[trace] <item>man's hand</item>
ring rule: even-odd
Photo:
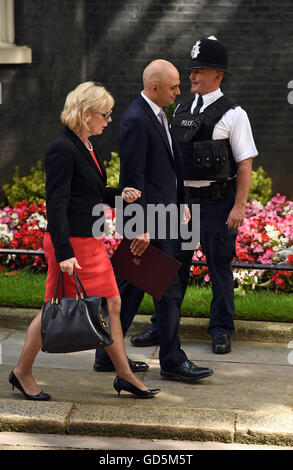
[[[148,232],[143,234],[136,236],[130,246],[131,251],[133,255],[137,255],[140,256],[144,253],[148,246],[150,242],[150,236]]]
[[[230,212],[228,217],[226,223],[229,229],[237,228],[243,224],[245,216],[245,205],[243,206],[239,206],[235,204]]]
[[[75,268],[82,269],[77,260],[74,256],[73,258],[68,259],[60,262],[60,268],[62,272],[66,272],[71,275],[73,274],[73,271]]]
[[[252,168],[252,156],[242,161],[237,164],[237,185],[235,201],[234,205],[228,216],[226,223],[229,229],[236,228],[242,225],[245,217],[247,199],[249,191],[251,174]]]
[[[123,190],[121,195],[123,200],[128,203],[131,203],[138,199],[140,196],[141,198],[141,191],[138,190],[134,188],[125,187]]]

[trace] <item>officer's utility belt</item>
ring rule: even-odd
[[[228,181],[214,182],[208,186],[204,187],[191,187],[189,186],[184,188],[185,190],[185,195],[187,199],[194,198],[201,198],[220,199],[226,196],[226,195],[231,189],[236,190],[236,177]]]

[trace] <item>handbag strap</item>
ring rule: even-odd
[[[57,296],[58,286],[60,281],[60,277],[61,277],[62,287],[62,297],[65,297],[64,279],[64,273],[60,270],[59,270],[56,283],[55,291],[53,299],[55,300],[59,297]]]
[[[87,297],[87,293],[81,281],[75,271],[73,271],[73,273],[76,285],[77,291],[79,296],[81,296],[81,291],[80,293],[79,284],[81,288],[85,297]]]
[[[60,270],[59,270],[57,278],[54,296],[52,300],[56,301],[58,298],[58,288],[61,277],[62,289],[62,296],[64,299],[65,295],[64,277],[64,273]],[[73,271],[73,275],[75,280],[76,288],[78,297],[82,297],[81,291],[80,286],[82,290],[85,297],[87,297],[87,294],[85,289],[82,283],[77,275],[75,271]]]

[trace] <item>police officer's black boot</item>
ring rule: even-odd
[[[231,338],[229,335],[223,334],[218,334],[212,337],[212,347],[213,353],[218,354],[225,354],[231,352]]]
[[[131,343],[133,346],[140,347],[154,346],[159,345],[159,339],[157,329],[155,325],[151,324],[149,327],[140,333],[131,337]]]

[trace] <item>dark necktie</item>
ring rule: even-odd
[[[170,148],[173,154],[172,144],[172,140],[169,129],[168,122],[167,118],[163,110],[161,110],[158,114],[158,115],[161,119],[161,122],[163,127],[165,131],[169,142]]]
[[[199,95],[198,98],[196,106],[194,109],[192,114],[194,115],[198,115],[199,114],[199,110],[200,110],[203,104],[203,99],[201,95]]]

